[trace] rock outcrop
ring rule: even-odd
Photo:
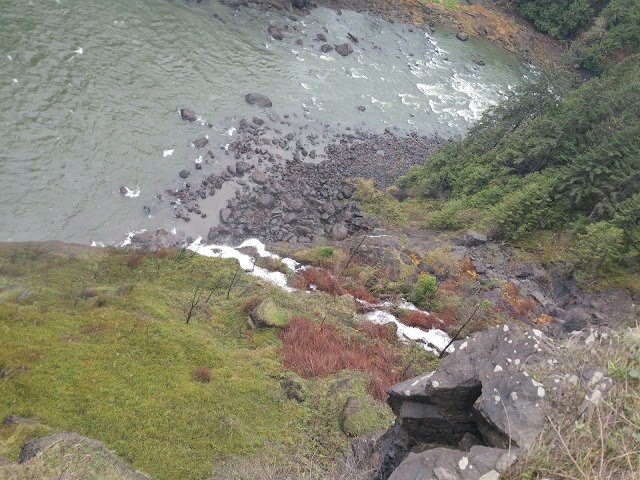
[[[515,455],[522,449],[529,449],[539,436],[544,424],[546,400],[545,387],[530,376],[525,369],[551,358],[552,346],[539,330],[524,330],[509,323],[477,333],[466,339],[454,343],[454,352],[444,358],[436,371],[400,383],[390,389],[388,402],[397,417],[395,424],[381,439],[381,462],[376,478],[400,480],[421,478],[482,479],[497,478],[515,459]],[[425,450],[423,445],[430,445],[430,449]]]

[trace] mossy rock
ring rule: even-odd
[[[362,396],[358,397],[349,397],[343,409],[340,420],[340,427],[344,434],[350,437],[355,437],[371,433],[380,428],[381,424],[384,424],[388,416],[388,412],[385,404],[376,401],[372,398],[367,396]]]
[[[255,325],[262,328],[271,327],[281,328],[287,325],[291,318],[292,314],[291,310],[280,304],[273,298],[267,298],[261,302],[251,311],[250,316]]]

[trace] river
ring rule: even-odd
[[[182,223],[172,218],[171,209],[159,209],[148,215],[143,212],[156,193],[179,185],[178,171],[192,165],[198,155],[189,142],[203,135],[203,123],[211,124],[206,133],[214,150],[232,141],[238,120],[255,115],[257,110],[242,99],[247,92],[265,93],[273,100],[273,110],[300,122],[329,126],[339,132],[346,128],[381,132],[390,125],[403,131],[450,136],[464,133],[483,111],[532,73],[513,56],[490,43],[472,39],[462,43],[449,31],[424,32],[416,27],[389,23],[369,15],[318,8],[309,15],[291,19],[286,12],[260,12],[247,9],[233,10],[213,0],[208,5],[188,6],[181,1],[155,0],[58,0],[1,2],[0,10],[0,242],[53,239],[83,243],[119,241],[129,231],[158,228],[181,228]],[[316,34],[325,34],[330,44],[347,42],[347,32],[359,38],[352,55],[341,57],[335,51],[321,54]],[[184,123],[177,112],[185,106],[199,113],[202,122]],[[282,41],[271,39],[265,31],[270,23],[288,28]],[[120,195],[121,186],[126,186],[129,196]]]

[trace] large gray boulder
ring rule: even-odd
[[[409,480],[426,479],[449,480],[499,480],[502,473],[515,461],[516,455],[508,450],[478,446],[473,446],[469,452],[463,452],[445,448],[436,448],[417,454],[412,452],[393,473],[388,480]]]
[[[342,44],[338,45],[337,46],[336,44],[335,49],[338,54],[342,56],[347,56],[354,52],[353,51],[352,47],[347,43]]]
[[[420,454],[426,457],[421,459],[406,456],[419,444],[443,445],[462,450],[468,450],[470,445],[479,444],[484,450],[471,445],[471,451],[480,452],[489,474],[491,470],[502,472],[496,465],[506,465],[504,461],[497,462],[508,448],[514,454],[520,449],[529,449],[539,437],[545,420],[546,392],[544,386],[530,377],[525,368],[538,364],[550,358],[551,345],[541,332],[535,329],[525,330],[512,324],[505,324],[477,333],[464,340],[453,342],[454,351],[443,359],[436,371],[413,378],[390,388],[388,402],[397,417],[396,422],[382,440],[384,459],[378,478],[386,478],[411,458],[411,467],[401,471],[413,472],[419,464],[420,476],[392,476],[396,479],[433,478],[484,478],[479,476],[463,476],[458,472],[453,476],[438,476],[433,469],[442,468],[451,473],[447,462],[452,458],[451,449],[429,450]],[[439,456],[436,451],[442,450],[444,457]]]
[[[272,103],[270,99],[266,96],[261,94],[254,93],[250,93],[245,95],[245,99],[247,103],[260,107],[266,108],[267,107],[271,107]]]

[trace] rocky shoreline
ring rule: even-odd
[[[199,234],[214,243],[236,243],[248,237],[254,237],[266,242],[311,243],[318,236],[326,236],[336,240],[374,228],[374,221],[365,217],[359,205],[351,200],[354,190],[348,180],[355,178],[373,179],[376,188],[385,189],[412,166],[421,163],[445,141],[437,135],[421,137],[414,133],[405,134],[388,128],[383,134],[360,132],[335,133],[326,126],[303,124],[297,126],[288,114],[282,118],[271,110],[263,110],[259,116],[240,120],[234,140],[222,149],[225,167],[215,162],[216,154],[209,149],[203,161],[196,163],[193,170],[181,170],[178,176],[184,180],[182,188],[169,190],[157,197],[168,196],[176,217],[188,222],[198,217],[209,222],[209,229]],[[251,93],[246,101],[264,109],[272,103],[267,97]],[[190,109],[181,109],[181,116],[186,123],[198,117]],[[196,149],[206,149],[208,142],[205,136],[192,142]],[[227,202],[219,209],[220,202],[210,203],[207,199],[217,195]]]

